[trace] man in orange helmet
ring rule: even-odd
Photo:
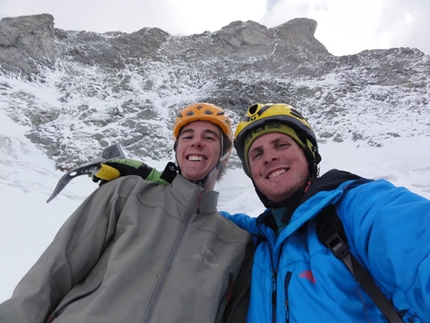
[[[103,185],[84,201],[65,223],[51,244],[17,286],[11,298],[0,305],[0,321],[10,323],[35,322],[84,322],[88,323],[109,322],[189,322],[245,322],[249,299],[250,273],[253,247],[249,234],[221,216],[216,209],[218,193],[213,191],[216,182],[229,158],[232,147],[232,131],[230,121],[222,109],[211,104],[199,103],[187,107],[178,114],[174,127],[176,163],[168,166],[158,182],[164,182],[169,185],[158,185],[139,176],[127,176]],[[144,166],[138,171],[151,177],[151,169]]]

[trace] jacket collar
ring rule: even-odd
[[[205,214],[217,212],[217,205],[218,201],[219,193],[215,191],[208,191],[204,189],[201,185],[194,183],[184,178],[182,175],[178,174],[173,180],[171,185],[172,189],[172,194],[179,204],[188,205],[196,199],[198,208],[199,208],[201,213]]]
[[[281,220],[283,223],[288,224],[293,214],[297,208],[319,192],[324,191],[331,191],[336,189],[343,183],[347,181],[356,180],[362,178],[359,176],[345,171],[341,171],[336,169],[332,169],[320,177],[315,180],[310,186],[308,190],[293,204],[287,207],[287,209]]]

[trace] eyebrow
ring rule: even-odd
[[[259,151],[263,150],[263,145],[260,145],[250,149],[248,154],[250,154],[255,151]],[[280,142],[286,140],[282,138],[276,138],[269,142],[270,145],[274,145],[279,143]]]
[[[208,133],[213,135],[219,139],[220,137],[220,135],[214,131],[209,129],[207,129],[203,131],[203,134],[207,134]],[[180,132],[179,137],[183,136],[182,135],[182,134],[187,133],[195,133],[194,129],[190,128],[186,129],[185,129]]]

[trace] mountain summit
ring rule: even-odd
[[[296,18],[272,29],[251,21],[235,21],[218,31],[179,37],[171,35],[158,28],[145,28],[130,34],[118,32],[98,33],[56,29],[53,15],[43,14],[13,18],[3,18],[0,23],[0,108],[15,122],[28,127],[27,137],[57,163],[57,169],[68,169],[95,157],[104,147],[119,142],[131,158],[171,159],[171,127],[177,110],[190,103],[208,101],[225,108],[235,124],[248,106],[255,102],[285,102],[293,105],[307,116],[322,142],[352,140],[358,145],[383,146],[385,141],[398,137],[430,136],[430,57],[413,48],[396,48],[385,50],[367,50],[354,55],[335,57],[314,37],[318,22],[305,18]],[[232,166],[239,165],[234,157]],[[406,122],[398,123],[399,118]]]

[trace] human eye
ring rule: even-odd
[[[193,135],[190,133],[185,133],[181,135],[180,139],[183,140],[189,140],[193,139]]]
[[[259,159],[259,157],[260,159],[262,155],[262,151],[258,150],[256,151],[255,151],[250,154],[251,160],[253,160],[254,161]]]
[[[215,141],[215,137],[210,135],[205,135],[204,138],[205,140],[210,141]]]
[[[284,149],[289,147],[291,145],[288,142],[284,141],[280,142],[279,142],[274,146],[278,149]]]
[[[221,139],[218,138],[220,138],[217,134],[212,131],[205,131],[203,134],[203,139],[209,141],[213,142]]]

